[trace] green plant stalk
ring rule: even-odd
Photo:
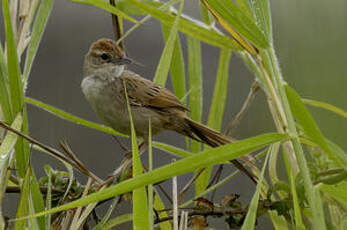
[[[312,182],[310,176],[309,170],[307,164],[302,147],[300,143],[299,137],[296,128],[295,122],[289,106],[289,102],[284,89],[284,85],[285,83],[281,74],[279,64],[277,61],[272,45],[269,51],[269,56],[274,74],[273,77],[273,81],[276,83],[279,96],[283,108],[282,108],[286,116],[287,122],[287,132],[291,137],[291,141],[295,156],[296,156],[297,162],[302,175],[303,176],[304,186],[309,203],[312,208],[315,207],[322,207],[314,204],[317,202],[316,196]],[[315,229],[326,229],[325,225],[320,224],[319,213],[323,211],[321,210],[312,209],[313,217],[313,223]],[[290,148],[289,149],[288,153],[292,152]]]

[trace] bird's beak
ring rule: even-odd
[[[112,59],[112,61],[110,62],[120,65],[131,64],[133,61],[129,58],[125,57],[121,57],[123,58],[118,58]]]

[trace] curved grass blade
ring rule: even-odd
[[[333,153],[329,145],[316,124],[311,115],[302,101],[299,95],[292,88],[285,84],[285,88],[289,103],[291,111],[292,111],[293,115],[298,121],[301,125],[305,133],[317,144],[323,149],[331,160],[334,161],[337,166],[344,167],[347,163]]]
[[[308,105],[320,108],[325,109],[332,112],[336,113],[338,115],[342,116],[343,118],[347,118],[347,112],[342,109],[328,103],[323,102],[309,99],[302,99],[303,102],[307,105]]]
[[[268,41],[272,41],[272,25],[270,9],[269,1],[267,0],[258,0],[254,1],[249,1],[251,6],[252,6],[253,15],[254,15],[256,21],[256,25],[263,31],[263,33]]]
[[[34,58],[35,58],[37,51],[39,45],[45,28],[51,11],[53,6],[54,0],[44,0],[46,1],[41,1],[33,26],[29,45],[25,62],[24,73],[24,84],[28,78]]]
[[[114,218],[107,222],[103,229],[106,230],[111,229],[111,228],[121,224],[124,223],[128,222],[133,220],[133,215],[131,214],[125,214]]]
[[[215,30],[209,30],[205,24],[199,22],[189,18],[182,17],[177,28],[182,32],[188,35],[205,42],[219,47],[229,48],[235,50],[241,50],[242,48],[232,39],[227,36],[223,35]],[[137,0],[127,0],[132,4],[144,10],[151,15],[159,20],[163,23],[168,26],[172,26],[176,17],[170,13],[162,11],[156,8],[144,3]]]
[[[78,3],[80,3],[88,5],[92,5],[102,9],[118,16],[122,17],[127,20],[135,24],[140,23],[135,19],[126,14],[122,11],[108,3],[102,0],[70,0],[70,1]]]
[[[191,156],[156,169],[152,171],[140,175],[135,178],[132,178],[115,185],[104,190],[79,199],[64,205],[56,207],[50,210],[27,217],[25,218],[32,218],[73,208],[86,205],[87,204],[103,200],[122,194],[129,192],[141,187],[163,181],[172,177],[184,174],[185,173],[191,172],[199,168],[203,168],[209,166],[222,162],[232,160],[273,143],[284,141],[288,139],[288,136],[284,134],[274,133],[270,133],[257,136],[225,145],[219,147],[204,151],[202,153]]]
[[[159,62],[158,66],[156,70],[155,76],[153,80],[156,83],[162,86],[165,86],[166,80],[168,75],[171,62],[173,55],[176,39],[178,30],[178,26],[183,8],[184,4],[184,0],[181,0],[179,11],[172,26],[167,40]]]
[[[37,107],[53,114],[54,115],[66,120],[74,123],[80,125],[93,129],[103,132],[118,136],[124,137],[128,137],[128,136],[118,132],[109,127],[104,126],[93,122],[88,121],[68,113],[55,107],[51,106],[32,98],[26,97],[25,100],[28,103],[37,106]]]

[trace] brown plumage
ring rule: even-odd
[[[81,85],[84,94],[99,117],[104,123],[118,131],[126,134],[130,134],[130,125],[125,96],[125,88],[127,93],[131,107],[133,121],[137,136],[142,137],[146,142],[148,135],[148,120],[151,119],[153,135],[165,130],[171,130],[193,139],[214,147],[230,143],[232,139],[202,124],[192,120],[186,113],[187,109],[180,101],[177,97],[168,90],[150,81],[143,78],[137,74],[128,70],[124,70],[124,65],[129,64],[131,59],[126,58],[124,53],[111,39],[101,39],[92,44],[85,58],[84,69],[84,78]],[[251,173],[240,163],[236,160],[231,161],[236,167],[247,175],[256,183],[256,177]]]

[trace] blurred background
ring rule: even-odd
[[[347,35],[347,4],[345,0],[306,0],[279,1],[271,0],[274,39],[275,47],[284,77],[291,86],[295,88],[302,97],[327,102],[347,110],[347,75],[346,71]],[[96,8],[65,1],[56,1],[34,63],[28,85],[27,95],[86,119],[99,122],[97,118],[86,101],[80,89],[82,74],[83,58],[91,43],[101,37],[113,38],[110,14]],[[110,174],[120,163],[123,152],[113,138],[109,135],[70,123],[29,105],[28,107],[30,131],[31,136],[50,146],[57,147],[59,140],[65,139],[79,158],[89,169],[102,178]],[[129,36],[125,42],[127,55],[144,65],[128,67],[148,79],[152,79],[164,45],[160,24],[154,20],[150,20]],[[254,77],[234,54],[231,61],[228,97],[224,117],[224,127],[239,110],[248,93]],[[233,132],[233,136],[240,139],[275,130],[263,93],[259,92],[255,100],[237,128]],[[346,150],[347,146],[347,121],[331,112],[315,108],[309,108],[326,137],[334,141]],[[216,75],[219,53],[218,48],[202,43],[204,120],[207,118]],[[223,194],[238,193],[243,201],[249,201],[254,190],[253,184],[242,175],[238,176],[223,187]],[[44,176],[43,165],[48,164],[57,169],[65,170],[63,166],[55,160],[41,153],[33,152],[32,161],[38,176]],[[184,148],[185,144],[184,138],[168,132],[160,135],[154,139]],[[198,0],[185,1],[184,13],[195,18],[199,18]],[[13,216],[17,195],[9,195],[4,199],[5,215]],[[155,150],[155,168],[171,161],[174,157]],[[269,229],[269,222],[263,217],[258,224],[258,229]],[[131,207],[130,203],[122,202],[119,212],[129,212]],[[187,53],[185,37],[181,35],[183,53]],[[181,176],[178,184],[182,186],[190,177]],[[217,221],[215,226],[220,229],[225,229],[224,221]],[[1,41],[4,41],[3,25],[1,16]],[[78,178],[85,182],[84,177],[76,173]],[[170,189],[170,183],[165,183],[163,187]],[[125,144],[130,146],[128,140],[120,139]],[[130,28],[131,24],[126,22],[125,29]],[[123,225],[124,230],[132,225]],[[231,169],[227,168],[224,173],[229,173]],[[172,89],[169,82],[168,88]],[[217,201],[221,198],[217,196]]]

